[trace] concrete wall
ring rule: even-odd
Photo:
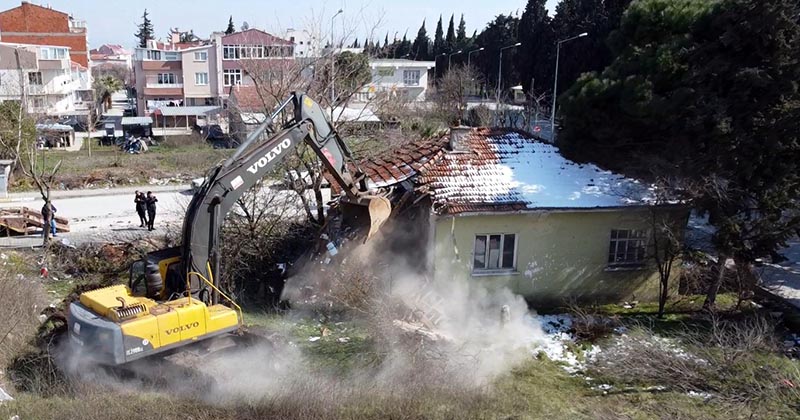
[[[507,287],[534,303],[545,306],[558,305],[571,298],[586,302],[618,302],[635,297],[641,300],[656,300],[658,288],[658,271],[651,257],[641,269],[612,270],[607,266],[611,229],[638,229],[652,232],[650,209],[628,209],[623,211],[549,212],[518,214],[497,214],[481,216],[439,216],[432,218],[434,257],[434,275],[441,280],[457,276],[488,284],[493,287]],[[517,235],[516,267],[512,273],[495,275],[473,274],[472,267],[475,234],[513,233]],[[659,214],[679,226],[685,226],[688,214],[684,209],[661,210]],[[676,264],[674,271],[676,278],[679,271]],[[652,250],[650,241],[648,253]]]

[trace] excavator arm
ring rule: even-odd
[[[230,158],[210,171],[204,183],[193,198],[187,210],[182,231],[182,272],[187,278],[193,293],[203,288],[201,281],[189,273],[203,273],[204,277],[218,281],[220,263],[219,234],[224,218],[243,194],[256,184],[299,145],[304,142],[318,155],[325,168],[345,194],[344,201],[351,205],[366,207],[370,215],[368,236],[374,233],[390,214],[390,204],[384,197],[368,197],[365,177],[358,167],[345,143],[327,119],[321,107],[309,97],[301,93],[292,93],[290,97],[280,105],[274,113],[252,133]],[[276,132],[273,128],[273,120],[290,104],[294,109],[293,117],[283,129]],[[216,304],[219,296],[211,292],[212,303]],[[264,133],[270,134],[267,140],[260,141]]]

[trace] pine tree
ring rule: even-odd
[[[457,48],[461,49],[465,48],[468,44],[466,34],[466,27],[463,13],[462,12],[456,35],[456,42]]]
[[[356,38],[353,43],[352,47],[355,48],[360,48],[360,46],[358,38]]]
[[[456,51],[456,38],[454,24],[454,16],[452,13],[449,23],[445,40],[446,50],[448,53],[452,53]]]
[[[438,55],[445,52],[445,48],[444,33],[442,27],[442,19],[441,14],[437,24],[433,44],[433,51],[434,55]]]
[[[229,18],[228,26],[224,32],[227,35],[229,35],[235,32],[235,28],[233,20],[231,15]]]
[[[397,58],[407,58],[405,56],[411,53],[411,42],[407,38],[407,33],[404,33],[402,40],[397,44],[394,56]]]
[[[147,48],[147,40],[153,39],[154,35],[154,29],[148,14],[147,9],[145,9],[142,18],[142,23],[138,25],[138,30],[135,35],[139,42],[138,46],[142,48]]]
[[[424,19],[422,24],[412,45],[412,58],[416,60],[427,60],[430,58],[429,53],[430,40],[427,34],[426,27],[426,23]]]
[[[522,84],[526,92],[530,92],[531,84],[534,84],[533,88],[538,92],[552,89],[551,83],[544,83],[552,78],[554,54],[554,37],[550,18],[545,5],[547,0],[529,0],[520,19],[519,36],[520,40],[525,46],[525,54],[517,54],[517,63],[522,79]]]

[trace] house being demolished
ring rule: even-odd
[[[392,189],[394,224],[388,231],[396,252],[404,253],[438,281],[461,277],[496,287],[507,287],[533,303],[558,304],[568,300],[591,302],[616,302],[629,299],[655,299],[658,288],[658,271],[653,255],[660,232],[667,228],[674,232],[682,232],[688,217],[688,210],[682,205],[656,203],[650,186],[589,164],[579,164],[562,157],[558,148],[516,130],[457,127],[444,137],[410,143],[382,157],[360,162],[375,187]]]

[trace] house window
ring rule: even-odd
[[[43,84],[42,79],[42,73],[40,72],[29,72],[28,75],[29,83],[32,85],[41,85]]]
[[[149,60],[155,60],[160,61],[161,59],[161,51],[153,50],[147,50],[146,53],[146,58]]]
[[[40,97],[33,97],[30,102],[32,108],[39,109],[44,108],[44,98]]]
[[[390,77],[394,76],[395,72],[395,69],[391,67],[380,67],[377,69],[377,73],[379,76],[386,77]]]
[[[158,76],[158,84],[176,84],[176,79],[175,74],[171,73],[159,73]]]
[[[224,86],[231,86],[241,84],[242,78],[242,71],[239,69],[227,69],[223,71],[223,82]]]
[[[238,46],[234,45],[224,45],[223,48],[223,59],[238,59],[240,58]]]
[[[474,247],[473,272],[478,272],[496,270],[505,270],[510,271],[515,268],[516,238],[516,234],[489,234],[487,235],[476,235]]]
[[[199,51],[194,53],[194,61],[207,61],[208,57],[208,55],[207,51]]]
[[[204,72],[200,73],[195,73],[195,84],[198,85],[208,85],[208,73]]]
[[[410,86],[415,86],[419,85],[420,77],[420,70],[404,70],[403,74],[404,84]]]
[[[167,61],[178,61],[182,58],[180,58],[180,54],[177,52],[165,52],[164,57],[166,62]]]
[[[608,260],[609,267],[624,267],[629,266],[636,267],[644,264],[646,249],[646,232],[642,230],[612,230],[611,235]]]

